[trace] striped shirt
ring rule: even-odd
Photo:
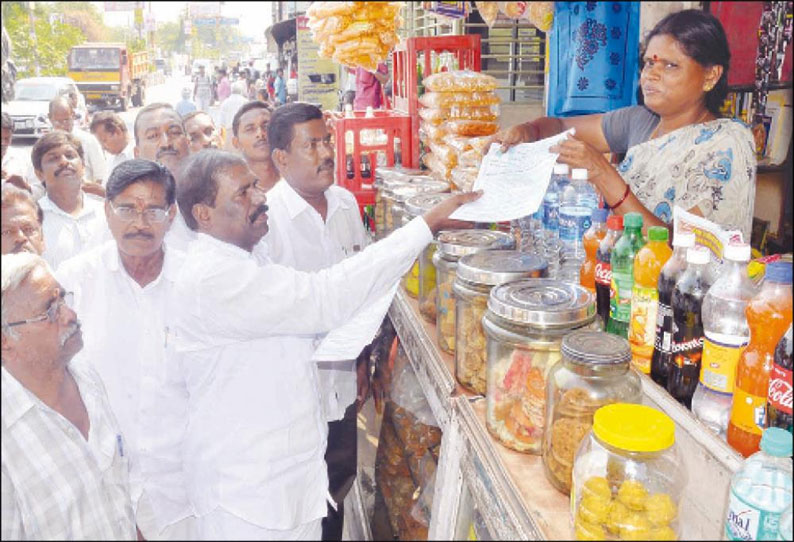
[[[90,425],[87,441],[73,424],[60,414],[46,405],[2,367],[2,515],[0,519],[2,539],[62,539],[133,540],[137,537],[129,492],[127,460],[124,456],[123,443],[103,387],[97,374],[82,362],[70,363],[68,369],[74,378],[88,413]]]

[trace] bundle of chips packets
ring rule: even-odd
[[[359,2],[315,2],[307,9],[308,23],[314,39],[320,46],[319,53],[322,57],[330,58],[346,66],[359,67],[372,71],[377,70],[378,64],[386,60],[389,52],[399,41],[397,31],[402,25],[402,20],[399,14],[403,2]]]

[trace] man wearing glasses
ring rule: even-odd
[[[182,253],[164,244],[163,240],[175,216],[175,181],[168,168],[148,160],[134,159],[122,163],[114,169],[107,184],[107,197],[104,210],[114,241],[71,259],[59,267],[56,274],[62,285],[75,292],[75,304],[85,327],[85,350],[103,381],[113,410],[125,439],[125,451],[130,459],[130,487],[138,526],[146,539],[189,539],[189,520],[170,526],[187,516],[185,499],[180,478],[181,464],[176,455],[176,446],[168,442],[169,434],[159,428],[163,418],[177,412],[158,395],[165,378],[164,350],[165,336],[163,320],[164,302],[182,259]]]
[[[70,306],[71,295],[53,277],[47,264],[40,256],[28,253],[2,255],[2,313],[0,325],[2,336],[2,490],[1,539],[68,539],[127,540],[135,538],[135,523],[129,494],[127,460],[125,445],[99,377],[89,363],[71,361],[83,346],[80,322]]]

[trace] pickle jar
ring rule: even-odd
[[[487,384],[486,427],[493,437],[507,447],[521,452],[540,454],[542,449],[546,407],[546,381],[548,372],[561,358],[560,348],[563,337],[574,330],[591,327],[595,319],[595,296],[585,288],[571,283],[550,279],[527,279],[504,284],[493,289],[488,300],[488,309],[483,320],[483,327],[486,334],[488,371]]]
[[[436,323],[436,301],[435,297],[436,283],[436,270],[432,260],[437,247],[437,241],[433,240],[422,252],[409,273],[403,277],[403,286],[407,292],[412,290],[418,292],[419,313],[429,322]],[[406,218],[410,220],[425,213],[444,200],[450,194],[420,194],[409,199],[406,203]]]
[[[407,223],[406,210],[405,205],[408,199],[419,194],[434,193],[442,193],[449,192],[449,184],[445,182],[435,181],[425,181],[418,177],[414,177],[410,183],[396,187],[388,193],[386,197],[392,197],[390,213],[392,228],[389,233]]]
[[[482,395],[486,395],[487,368],[486,363],[486,341],[482,322],[487,306],[491,289],[500,284],[524,278],[541,278],[547,275],[547,262],[539,256],[518,251],[492,250],[466,256],[459,261],[453,290],[456,300],[456,329],[455,372],[458,382],[469,391]]]
[[[436,268],[436,325],[437,341],[440,349],[451,354],[455,352],[455,301],[453,290],[458,262],[461,257],[489,249],[511,249],[515,247],[514,238],[507,233],[488,230],[473,229],[471,230],[450,230],[440,232],[437,237],[437,250],[433,257],[433,262]]]
[[[574,464],[571,507],[575,536],[577,540],[677,540],[680,535],[679,524],[680,501],[686,482],[685,469],[675,443],[675,424],[666,414],[649,406],[634,404],[616,403],[599,408],[594,415],[592,428],[579,447]]]
[[[566,494],[570,494],[574,459],[577,448],[592,426],[594,412],[602,406],[614,403],[640,403],[642,398],[640,377],[636,371],[630,367],[631,349],[627,340],[619,336],[595,330],[578,330],[568,334],[563,338],[561,348],[562,359],[551,367],[547,380],[545,419],[543,445],[543,461],[545,473],[549,481],[559,490]]]
[[[383,228],[380,237],[384,237],[391,233],[395,228],[400,226],[400,224],[394,224],[392,217],[392,207],[395,201],[393,192],[397,187],[410,185],[408,178],[396,178],[384,178],[381,198],[383,210]]]

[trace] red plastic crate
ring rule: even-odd
[[[395,137],[400,139],[401,162],[404,167],[409,167],[408,162],[412,154],[411,118],[406,114],[389,110],[375,110],[373,118],[365,118],[365,111],[354,111],[355,118],[348,118],[338,115],[332,117],[335,140],[336,181],[338,185],[350,190],[356,198],[363,217],[364,207],[375,203],[375,191],[373,186],[377,164],[377,151],[384,151],[388,166],[395,166],[394,145]],[[363,146],[361,139],[361,131],[368,130],[382,130],[387,135],[386,144]],[[349,130],[353,133],[353,159],[354,177],[348,180],[346,170],[346,152],[345,135]],[[361,157],[365,154],[369,155],[371,175],[369,179],[362,179],[361,174]]]
[[[419,168],[419,121],[418,112],[419,108],[418,95],[417,66],[421,64],[423,78],[434,73],[432,63],[433,53],[450,52],[456,55],[459,68],[480,72],[481,68],[481,38],[477,33],[453,36],[419,37],[410,38],[397,45],[392,53],[392,103],[395,110],[408,114],[412,120],[412,151],[410,164],[406,167]]]

